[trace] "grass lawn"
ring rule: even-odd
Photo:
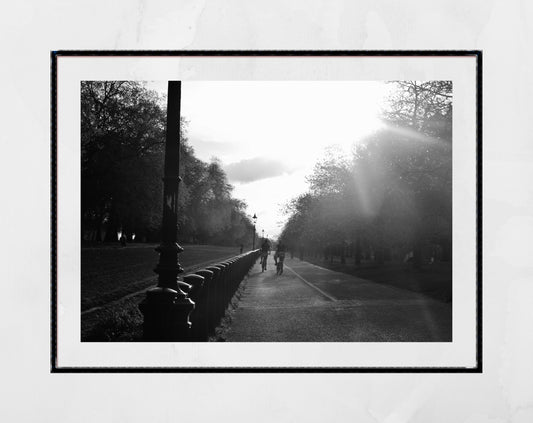
[[[89,248],[82,248],[81,255],[81,310],[85,311],[91,308],[101,306],[130,294],[151,286],[157,283],[157,276],[153,270],[158,262],[158,254],[154,249],[158,244],[131,244],[124,248],[117,245]],[[222,260],[239,254],[239,247],[225,247],[201,245],[183,245],[184,252],[179,255],[180,264],[187,270],[213,261]]]
[[[321,259],[305,258],[305,260],[314,264],[336,271],[353,275],[360,278],[370,280],[374,282],[391,285],[399,288],[422,293],[434,299],[445,302],[451,302],[452,298],[452,268],[451,263],[437,262],[431,265],[426,265],[422,269],[416,270],[404,263],[386,263],[379,267],[372,262],[363,263],[357,267],[353,262],[353,259],[347,258],[345,264],[341,264],[338,257],[333,263]]]
[[[126,341],[139,340],[142,317],[137,305],[145,296],[141,291],[157,284],[157,276],[153,271],[158,262],[158,253],[153,250],[158,244],[130,244],[124,248],[117,245],[82,248],[81,255],[81,341]],[[178,256],[180,263],[186,272],[232,257],[239,254],[239,248],[202,245],[182,245],[185,251]]]

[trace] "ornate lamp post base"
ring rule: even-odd
[[[143,329],[145,341],[153,342],[158,341],[175,342],[188,340],[191,324],[188,317],[194,308],[194,304],[190,299],[183,296],[177,291],[169,288],[157,287],[148,291],[146,297],[139,307],[144,316],[144,324]]]

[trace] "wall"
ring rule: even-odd
[[[531,248],[529,240],[533,238],[532,197],[528,182],[533,180],[531,136],[533,123],[530,101],[533,95],[530,47],[533,43],[533,4],[523,1],[337,1],[173,1],[95,1],[79,4],[61,1],[10,2],[0,17],[3,64],[0,70],[3,82],[1,104],[3,153],[0,167],[4,196],[2,257],[11,256],[2,266],[3,298],[1,326],[5,341],[0,352],[4,368],[0,390],[3,405],[0,411],[3,421],[147,421],[283,421],[431,422],[524,422],[533,420],[533,342],[531,298],[533,294]],[[49,73],[50,50],[56,49],[482,49],[484,53],[484,373],[468,375],[441,374],[277,375],[193,375],[53,375],[49,374]]]

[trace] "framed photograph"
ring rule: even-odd
[[[481,171],[482,135],[482,55],[480,51],[56,51],[51,54],[52,177],[51,372],[482,372]]]

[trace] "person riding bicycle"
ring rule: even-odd
[[[265,270],[266,266],[267,258],[270,253],[271,249],[271,247],[270,243],[268,239],[265,239],[261,247],[261,259],[262,269]]]
[[[277,246],[276,251],[274,257],[275,263],[277,267],[278,273],[279,274],[283,273],[283,263],[285,255],[286,250],[286,246],[280,241]]]

